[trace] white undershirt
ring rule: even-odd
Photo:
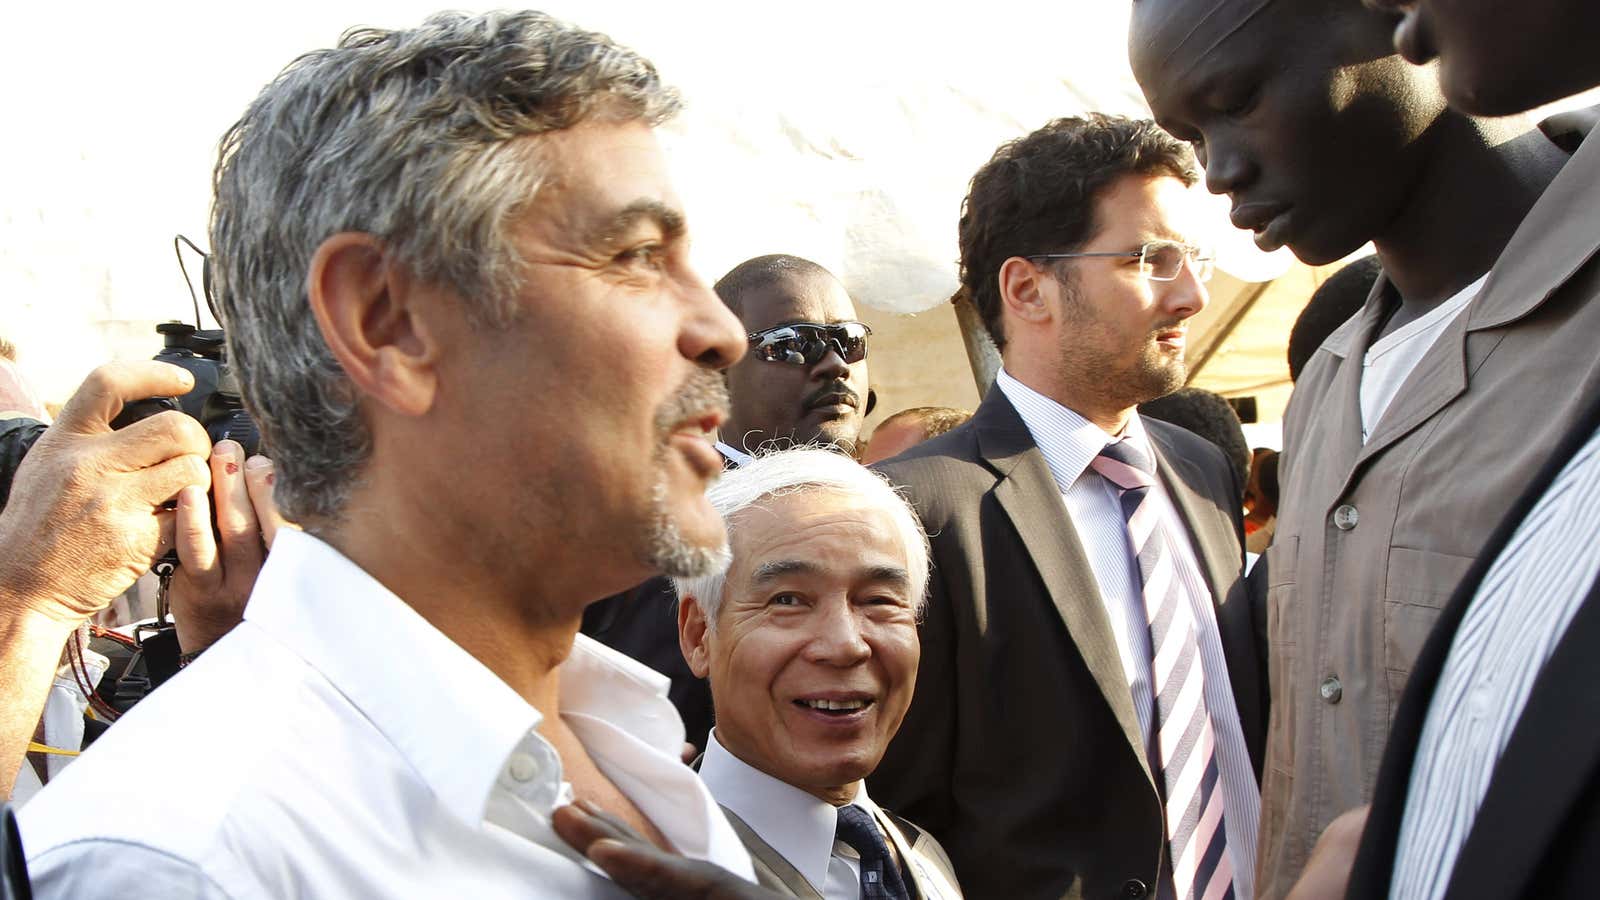
[[[1363,443],[1374,430],[1399,390],[1421,359],[1447,327],[1454,321],[1481,289],[1487,278],[1486,274],[1428,313],[1374,342],[1364,355],[1360,392],[1360,402],[1362,417]]]

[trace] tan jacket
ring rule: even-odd
[[[905,868],[910,872],[916,895],[924,900],[958,900],[962,897],[950,862],[943,849],[933,837],[912,824],[879,810],[875,818],[896,854],[906,862]],[[822,900],[822,896],[791,863],[761,838],[759,834],[726,806],[723,812],[751,855],[759,884],[785,896],[815,900]]]
[[[1364,310],[1329,338],[1304,370],[1286,416],[1278,528],[1267,558],[1270,713],[1262,805],[1259,898],[1282,898],[1301,870],[1317,836],[1336,814],[1369,801],[1395,707],[1418,653],[1442,607],[1500,519],[1600,383],[1600,259],[1600,142],[1591,137],[1553,182],[1508,244],[1478,296],[1425,354],[1363,446],[1359,404],[1361,363],[1394,293],[1381,279]]]

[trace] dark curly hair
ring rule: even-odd
[[[972,178],[959,222],[960,279],[997,347],[1005,347],[997,273],[1008,257],[1055,252],[1072,252],[1089,241],[1100,227],[1095,218],[1095,199],[1122,175],[1173,176],[1192,186],[1200,176],[1189,147],[1164,132],[1152,121],[1094,113],[1081,118],[1059,118],[1026,136],[1003,145]]]

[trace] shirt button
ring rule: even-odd
[[[1338,704],[1342,698],[1342,685],[1339,677],[1331,675],[1320,683],[1319,691],[1322,698],[1329,704]]]
[[[532,780],[538,773],[539,767],[537,761],[529,755],[518,753],[511,757],[508,767],[508,773],[515,781],[525,783]]]
[[[1359,517],[1357,509],[1352,505],[1346,504],[1338,507],[1333,514],[1333,521],[1338,530],[1347,531],[1354,529],[1358,523]]]
[[[1122,887],[1122,896],[1135,900],[1145,897],[1148,893],[1148,889],[1145,883],[1137,879],[1129,879]]]

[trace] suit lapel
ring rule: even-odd
[[[1018,414],[999,389],[992,389],[974,418],[980,453],[999,477],[993,491],[1031,559],[1052,602],[1148,778],[1150,770],[1119,649],[1090,564],[1067,515],[1061,494],[1044,458]]]
[[[962,896],[955,883],[953,873],[946,872],[931,863],[927,856],[917,850],[916,846],[888,815],[879,809],[875,817],[881,831],[886,835],[915,884],[916,895],[924,900],[956,900]]]
[[[1593,586],[1534,684],[1526,706],[1491,777],[1490,785],[1450,879],[1446,898],[1522,896],[1549,848],[1559,842],[1561,826],[1600,768],[1600,717],[1587,713],[1592,707],[1593,686],[1600,683],[1600,654],[1594,653],[1594,642],[1600,634],[1600,586]]]

